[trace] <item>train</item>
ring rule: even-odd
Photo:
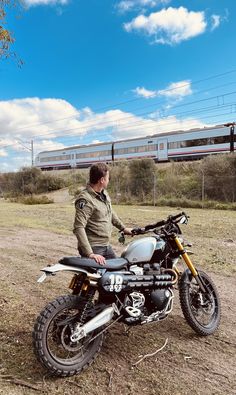
[[[207,155],[221,153],[234,152],[236,148],[235,122],[208,127],[192,129],[185,131],[182,130],[164,133],[154,134],[149,136],[108,142],[84,145],[78,145],[57,150],[45,151],[39,153],[35,159],[35,166],[43,170],[71,169],[76,168],[85,168],[90,166],[94,163],[101,162],[111,163],[126,160],[150,158],[157,162],[166,162],[172,160],[178,161],[200,159]]]

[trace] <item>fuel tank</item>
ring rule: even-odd
[[[156,248],[156,244],[157,242],[155,237],[145,237],[134,241],[129,244],[123,252],[121,256],[126,259],[131,263],[145,262],[149,262],[151,259]]]

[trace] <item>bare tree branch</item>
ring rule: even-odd
[[[132,363],[132,366],[136,366],[137,365],[146,358],[149,357],[151,357],[155,355],[159,352],[165,348],[168,342],[168,337],[165,341],[164,345],[160,348],[154,352],[149,354],[147,354],[143,356],[138,361],[134,363]]]

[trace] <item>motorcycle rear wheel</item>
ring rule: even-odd
[[[80,297],[75,295],[68,295],[59,297],[47,305],[38,317],[34,326],[33,335],[33,345],[35,354],[40,363],[53,375],[62,377],[71,376],[80,372],[91,364],[100,350],[103,342],[104,334],[99,335],[95,337],[99,330],[93,331],[84,338],[77,342],[71,342],[70,337],[73,327],[79,320],[80,312],[82,305]]]
[[[202,336],[206,336],[215,332],[220,324],[221,310],[219,295],[215,285],[209,276],[204,271],[199,271],[200,276],[208,291],[206,295],[203,293],[195,279],[190,273],[186,276],[181,277],[179,285],[179,292],[180,302],[183,314],[187,322],[195,332]]]

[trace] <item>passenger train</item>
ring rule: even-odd
[[[89,167],[93,163],[101,161],[107,163],[112,162],[116,162],[129,159],[148,158],[152,158],[155,162],[160,162],[174,160],[188,160],[199,159],[207,155],[212,154],[232,152],[236,149],[236,145],[235,122],[230,124],[220,125],[198,129],[193,129],[186,131],[178,131],[156,134],[149,136],[118,141],[76,146],[66,148],[58,150],[40,152],[35,159],[35,166],[44,170],[79,168]]]

